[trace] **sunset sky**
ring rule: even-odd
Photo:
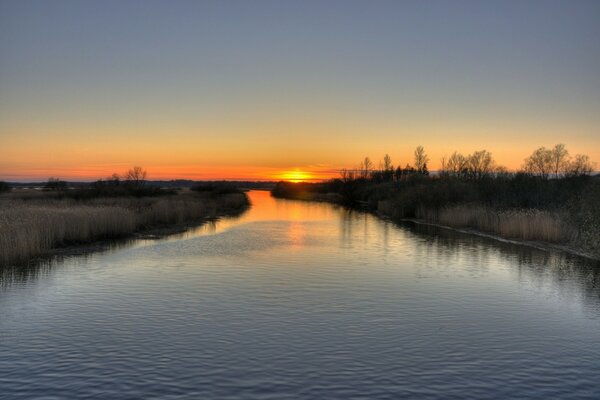
[[[442,156],[456,150],[466,153],[486,148],[499,163],[515,170],[536,147],[565,143],[571,154],[584,153],[600,163],[600,1],[118,1],[0,1],[0,179],[13,181],[44,180],[53,175],[68,180],[94,180],[139,164],[147,169],[151,179],[279,179],[294,171],[319,179],[334,176],[339,168],[354,166],[367,155],[377,163],[388,152],[395,164],[411,162],[414,148],[422,144],[431,158],[430,169],[436,169]]]

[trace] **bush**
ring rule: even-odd
[[[60,190],[65,190],[67,187],[67,182],[63,181],[58,178],[54,178],[50,177],[44,187],[45,190],[55,190],[53,191]]]
[[[96,181],[91,186],[62,191],[57,196],[57,198],[69,198],[77,200],[85,200],[104,197],[155,197],[160,196],[173,195],[177,193],[175,189],[167,189],[151,186],[140,186],[130,185],[126,183],[118,184],[114,184],[108,181]]]
[[[208,183],[203,184],[199,184],[191,188],[191,190],[200,193],[204,193],[208,194],[212,196],[219,195],[232,194],[236,194],[243,193],[237,186],[231,185],[224,183],[220,184]]]

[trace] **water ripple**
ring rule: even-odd
[[[600,297],[598,265],[581,259],[427,228],[394,225],[360,213],[353,213],[324,204],[277,201],[260,192],[252,192],[254,208],[240,219],[225,221],[208,234],[202,231],[179,238],[143,243],[103,253],[57,261],[34,270],[6,272],[0,291],[0,399],[133,399],[351,399],[446,398],[479,399],[531,398],[600,399]]]

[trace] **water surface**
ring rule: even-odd
[[[26,268],[3,270],[0,285],[0,398],[19,399],[45,398],[286,399],[509,398],[600,398],[600,269],[597,263],[570,256],[517,246],[430,227],[398,226],[365,213],[350,211],[327,204],[271,199],[268,192],[252,191],[252,208],[239,218],[223,220],[174,237],[152,241],[140,241],[102,253],[68,258]]]

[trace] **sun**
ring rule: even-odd
[[[283,180],[296,183],[301,182],[308,181],[313,179],[313,177],[310,173],[298,170],[294,170],[292,171],[287,171],[281,174],[280,173],[280,178]]]

